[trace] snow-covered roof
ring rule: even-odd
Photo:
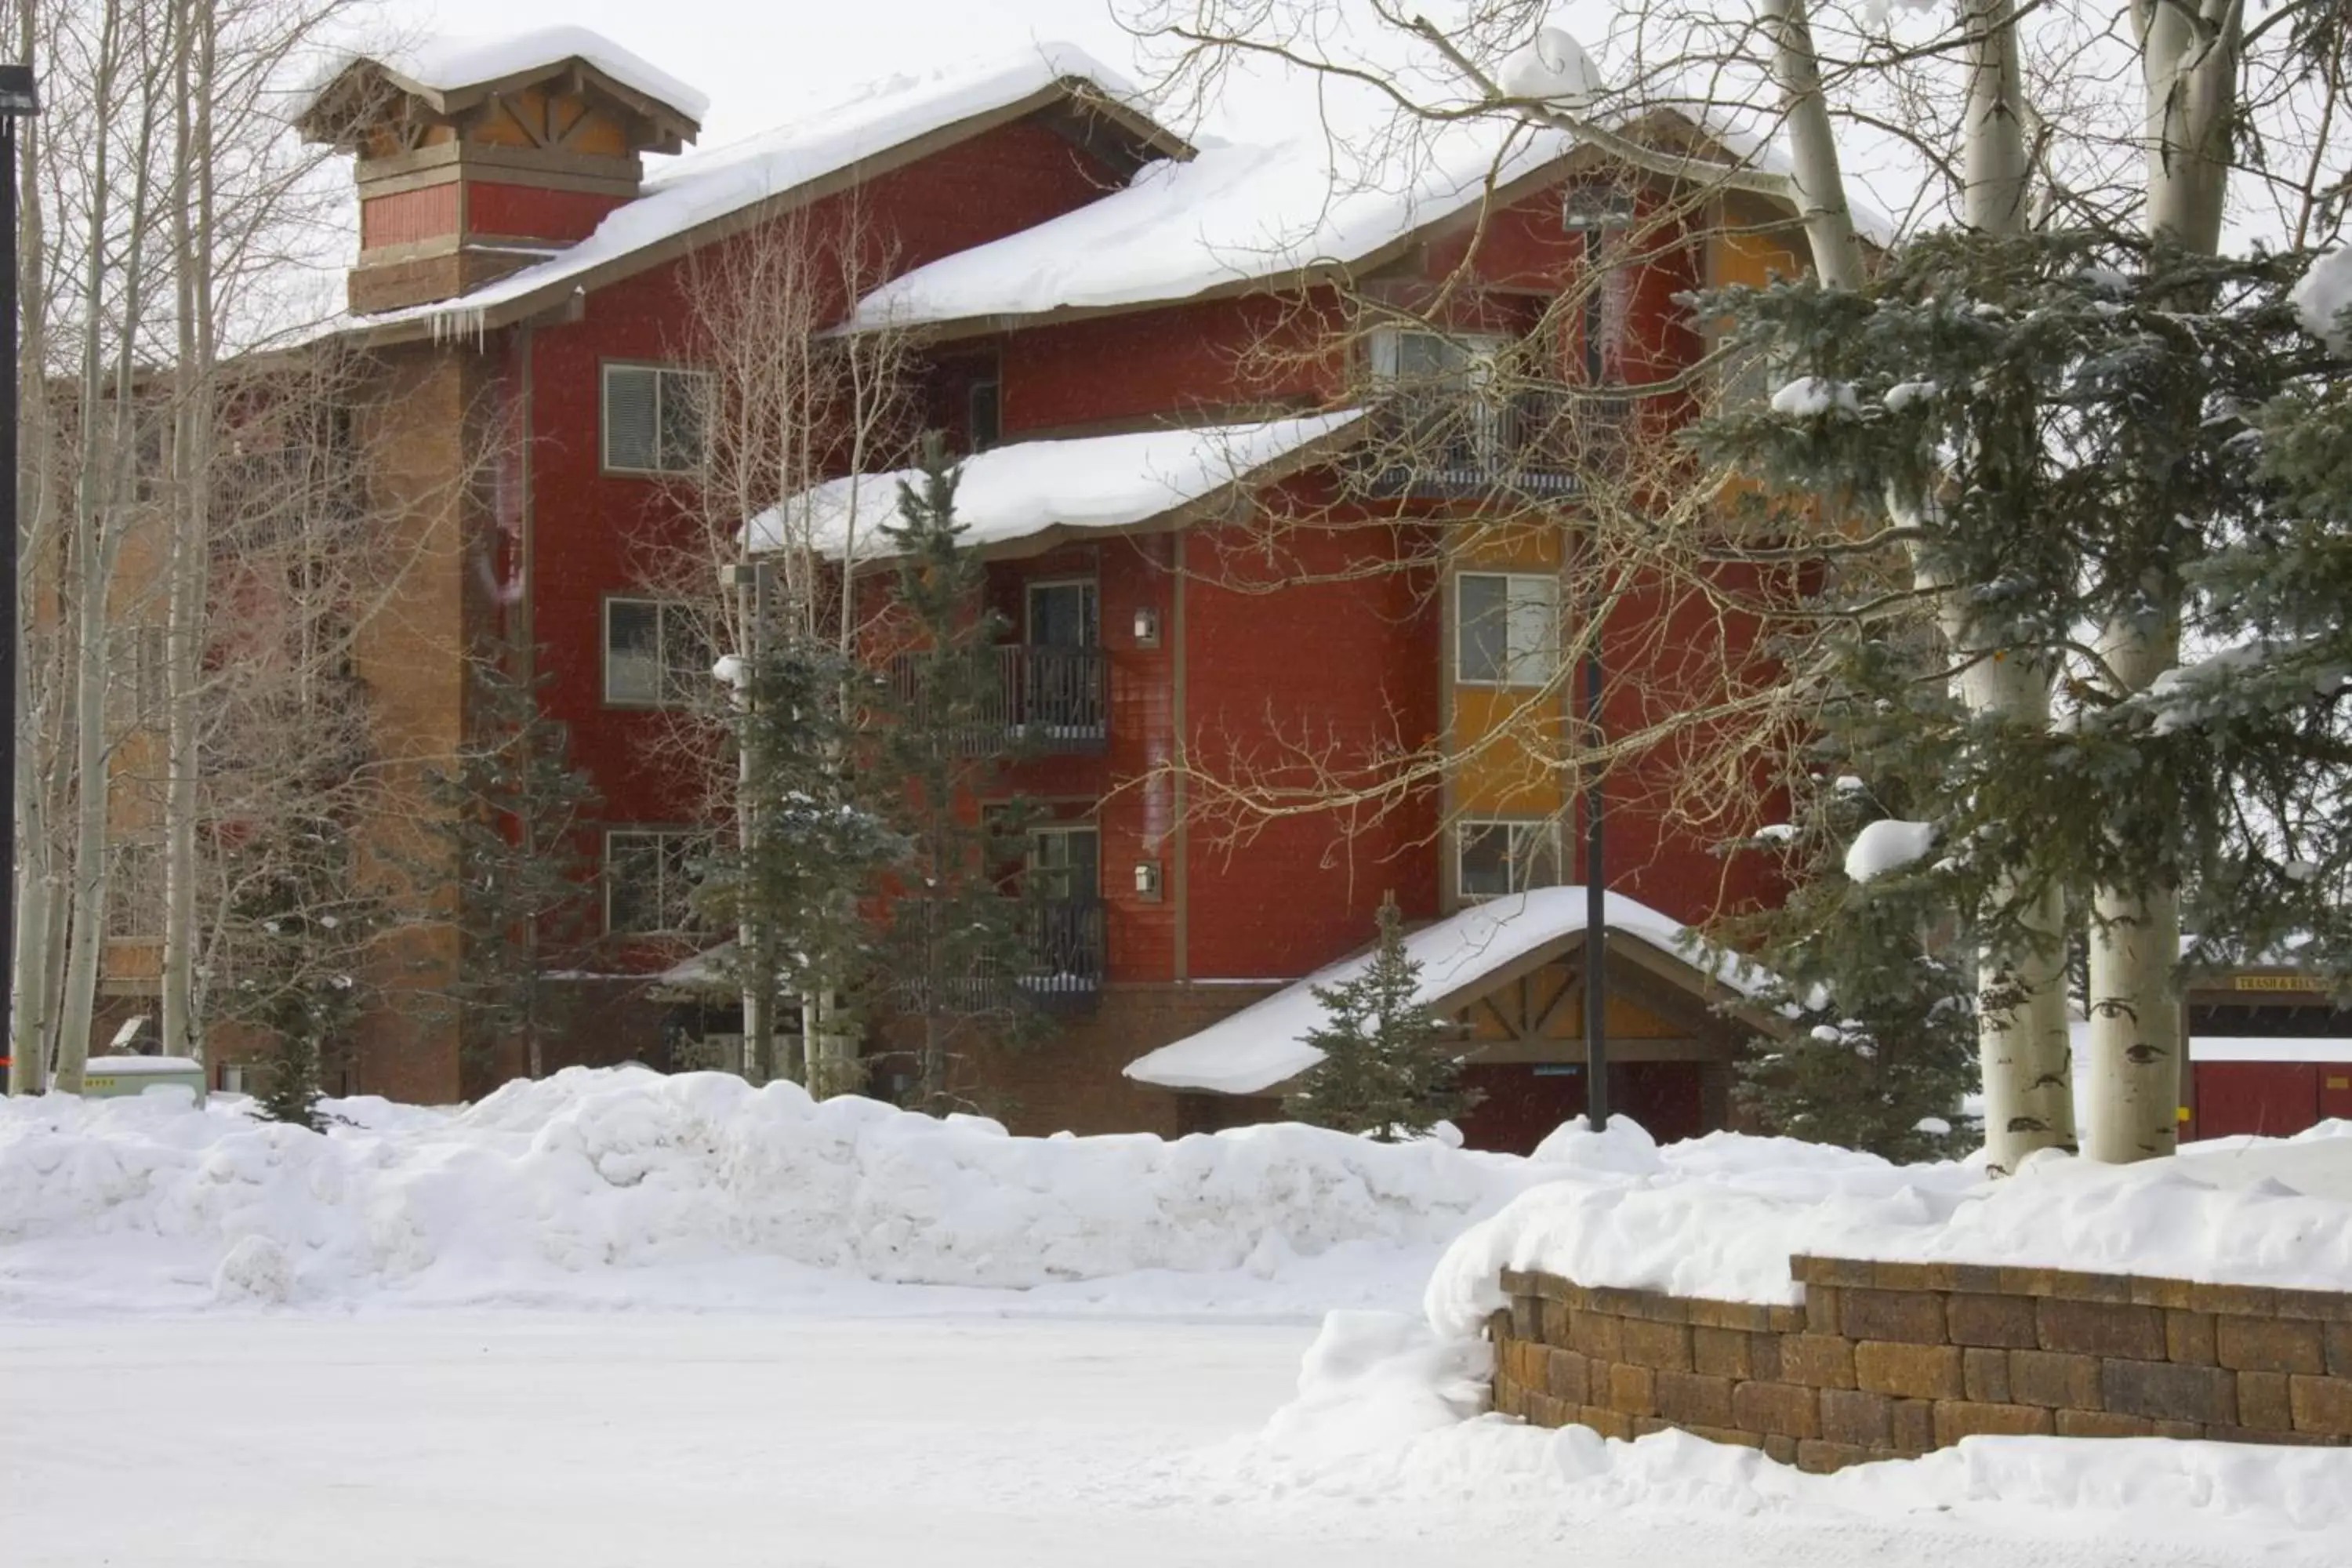
[[[203,1065],[193,1058],[131,1055],[113,1056],[89,1057],[84,1062],[85,1073],[110,1077],[168,1076],[204,1072]]]
[[[1032,539],[1050,530],[1103,530],[1140,525],[1243,479],[1354,425],[1362,416],[1352,410],[1254,423],[1011,443],[965,458],[956,496],[956,514],[968,545],[985,547]],[[751,520],[747,528],[747,546],[755,552],[779,548],[788,538],[804,538],[822,553],[871,555],[887,552],[880,528],[897,519],[900,482],[917,482],[921,475],[910,469],[839,479],[801,492]]]
[[[681,158],[646,181],[641,196],[608,215],[590,236],[545,261],[520,269],[460,298],[366,317],[370,329],[427,321],[437,334],[480,331],[506,308],[543,296],[551,300],[626,274],[649,251],[701,226],[834,175],[953,125],[1076,88],[1144,118],[1141,95],[1132,83],[1074,45],[1041,42],[993,61],[935,73],[888,79],[742,142]]]
[[[1355,266],[1480,199],[1490,179],[1515,180],[1566,153],[1572,142],[1560,132],[1476,121],[1374,154],[1359,167],[1319,135],[1273,144],[1209,144],[1188,163],[1165,162],[1142,169],[1127,188],[1029,229],[915,268],[866,295],[851,318],[856,328],[1022,316],[1184,300],[1217,289],[1321,265]]]
[[[2352,1038],[2301,1037],[2221,1037],[2192,1035],[2188,1047],[2191,1061],[2352,1064]]]
[[[1498,119],[1471,119],[1346,151],[1320,133],[1275,144],[1207,144],[1192,162],[1147,167],[1124,190],[1029,229],[914,268],[865,296],[852,316],[853,328],[990,321],[1175,301],[1302,269],[1372,264],[1426,227],[1470,208],[1494,189],[1538,172],[1574,150],[1577,141],[1563,132]],[[1624,128],[1631,133],[1670,115],[1745,164],[1784,175],[1792,166],[1780,148],[1701,103],[1647,104]],[[1863,204],[1854,203],[1856,227],[1874,244],[1891,244],[1895,225]]]
[[[1372,958],[1369,949],[1326,967],[1192,1036],[1150,1052],[1126,1066],[1125,1076],[1160,1087],[1234,1094],[1257,1094],[1315,1066],[1325,1054],[1304,1043],[1304,1036],[1325,1021],[1325,1011],[1312,993],[1360,976]],[[1479,904],[1404,936],[1407,955],[1421,966],[1418,1001],[1432,1008],[1473,988],[1485,977],[1586,929],[1587,890],[1579,885],[1538,889]],[[1613,892],[1605,895],[1604,918],[1608,929],[1692,963],[1739,994],[1753,994],[1763,977],[1739,955],[1700,951],[1691,929],[1637,900]]]
[[[319,76],[297,111],[298,118],[317,107],[321,98],[352,66],[369,62],[379,67],[396,86],[430,99],[565,65],[576,58],[623,86],[669,107],[699,122],[708,111],[708,96],[599,33],[578,26],[554,26],[500,35],[430,35],[393,48],[341,56]]]

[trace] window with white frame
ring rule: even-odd
[[[1456,886],[1459,898],[1468,900],[1507,896],[1559,883],[1561,854],[1558,820],[1467,820],[1456,826]]]
[[[604,700],[611,705],[655,707],[684,705],[710,685],[713,660],[702,630],[688,606],[667,601],[617,597],[605,599],[604,614]]]
[[[709,834],[698,830],[609,829],[604,836],[604,886],[606,932],[615,935],[653,935],[691,931],[698,923],[692,903],[697,874],[711,847]]]
[[[1553,677],[1559,658],[1559,581],[1551,574],[1505,573],[1462,573],[1456,578],[1456,679],[1463,684],[1507,687],[1542,686]]]
[[[703,373],[660,366],[607,364],[603,367],[603,465],[608,471],[654,474],[691,472],[701,464],[704,444],[704,417],[709,378]]]

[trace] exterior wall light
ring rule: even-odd
[[[1158,901],[1161,897],[1162,881],[1160,865],[1155,861],[1139,861],[1134,867],[1134,885],[1137,897],[1147,901]]]
[[[1136,647],[1147,648],[1156,648],[1160,645],[1161,634],[1160,611],[1154,606],[1138,606],[1134,613],[1133,631]]]

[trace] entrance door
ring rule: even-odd
[[[1027,587],[1025,671],[1020,689],[1024,704],[1023,723],[1039,725],[1047,740],[1100,739],[1104,719],[1101,691],[1097,587],[1093,580],[1034,583]]]

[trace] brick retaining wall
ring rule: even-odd
[[[2352,1445],[2352,1292],[2290,1290],[2056,1270],[1802,1258],[1790,1259],[1803,1304],[1769,1307],[1582,1286],[1548,1274],[1504,1272],[1510,1307],[1493,1315],[1495,1409],[1548,1427],[1579,1423],[1622,1439],[1673,1426],[1821,1472],[1867,1460],[1916,1455],[1977,1434],[2198,1437],[2279,1444]]]

